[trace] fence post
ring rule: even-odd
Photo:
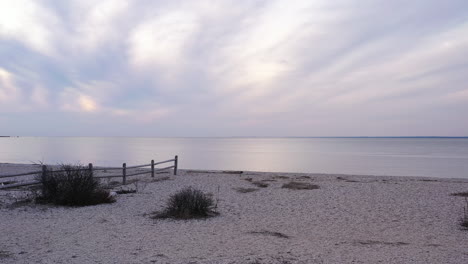
[[[93,164],[91,163],[89,163],[88,166],[91,176],[92,177],[94,177],[93,172]]]
[[[123,163],[123,185],[126,185],[126,163]]]
[[[177,175],[178,163],[178,157],[176,154],[174,161],[174,175]]]
[[[154,160],[151,160],[151,177],[154,177]]]
[[[47,169],[46,165],[42,165],[42,179],[45,179],[46,174],[47,170]]]

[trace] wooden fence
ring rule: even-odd
[[[173,168],[174,175],[177,175],[178,163],[178,156],[175,156],[174,159],[165,160],[165,161],[156,162],[155,163],[153,159],[149,164],[138,165],[132,166],[127,166],[126,163],[123,163],[122,167],[94,167],[92,163],[89,163],[87,168],[75,169],[70,169],[70,171],[89,170],[94,178],[100,179],[105,178],[122,178],[122,184],[126,185],[127,181],[127,177],[130,177],[145,174],[151,173],[151,177],[154,177],[156,171],[157,172],[167,170]],[[42,183],[36,180],[26,182],[14,183],[7,181],[3,181],[2,179],[21,177],[27,178],[26,176],[34,175],[38,175],[47,173],[48,169],[47,165],[42,165],[42,170],[16,174],[6,175],[0,175],[0,190],[3,189],[19,187],[39,184]],[[94,176],[96,171],[120,171],[121,173],[112,175]],[[148,170],[137,172],[131,172],[131,169],[144,168],[149,166],[151,169],[149,172]],[[165,164],[165,163],[173,162],[173,165],[161,168],[155,168],[156,165]],[[65,172],[65,170],[51,170],[54,172]]]

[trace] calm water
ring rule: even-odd
[[[17,163],[43,162],[51,164],[60,163],[92,163],[96,165],[119,166],[124,162],[130,165],[148,163],[151,159],[164,160],[179,154],[180,168],[192,169],[241,170],[292,172],[306,172],[409,176],[422,176],[468,178],[468,138],[302,138],[140,138],[110,137],[102,138],[80,137],[22,137],[20,138],[0,138],[0,162]]]

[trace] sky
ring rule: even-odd
[[[0,0],[0,135],[29,136],[141,136],[145,137],[316,136],[468,136],[468,0],[364,0],[252,1],[220,0],[215,1],[85,0]]]

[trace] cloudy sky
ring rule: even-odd
[[[414,136],[419,135],[468,136],[468,2],[464,0],[386,0],[228,1],[78,0],[74,1],[44,0],[0,0],[0,134],[27,136]]]

